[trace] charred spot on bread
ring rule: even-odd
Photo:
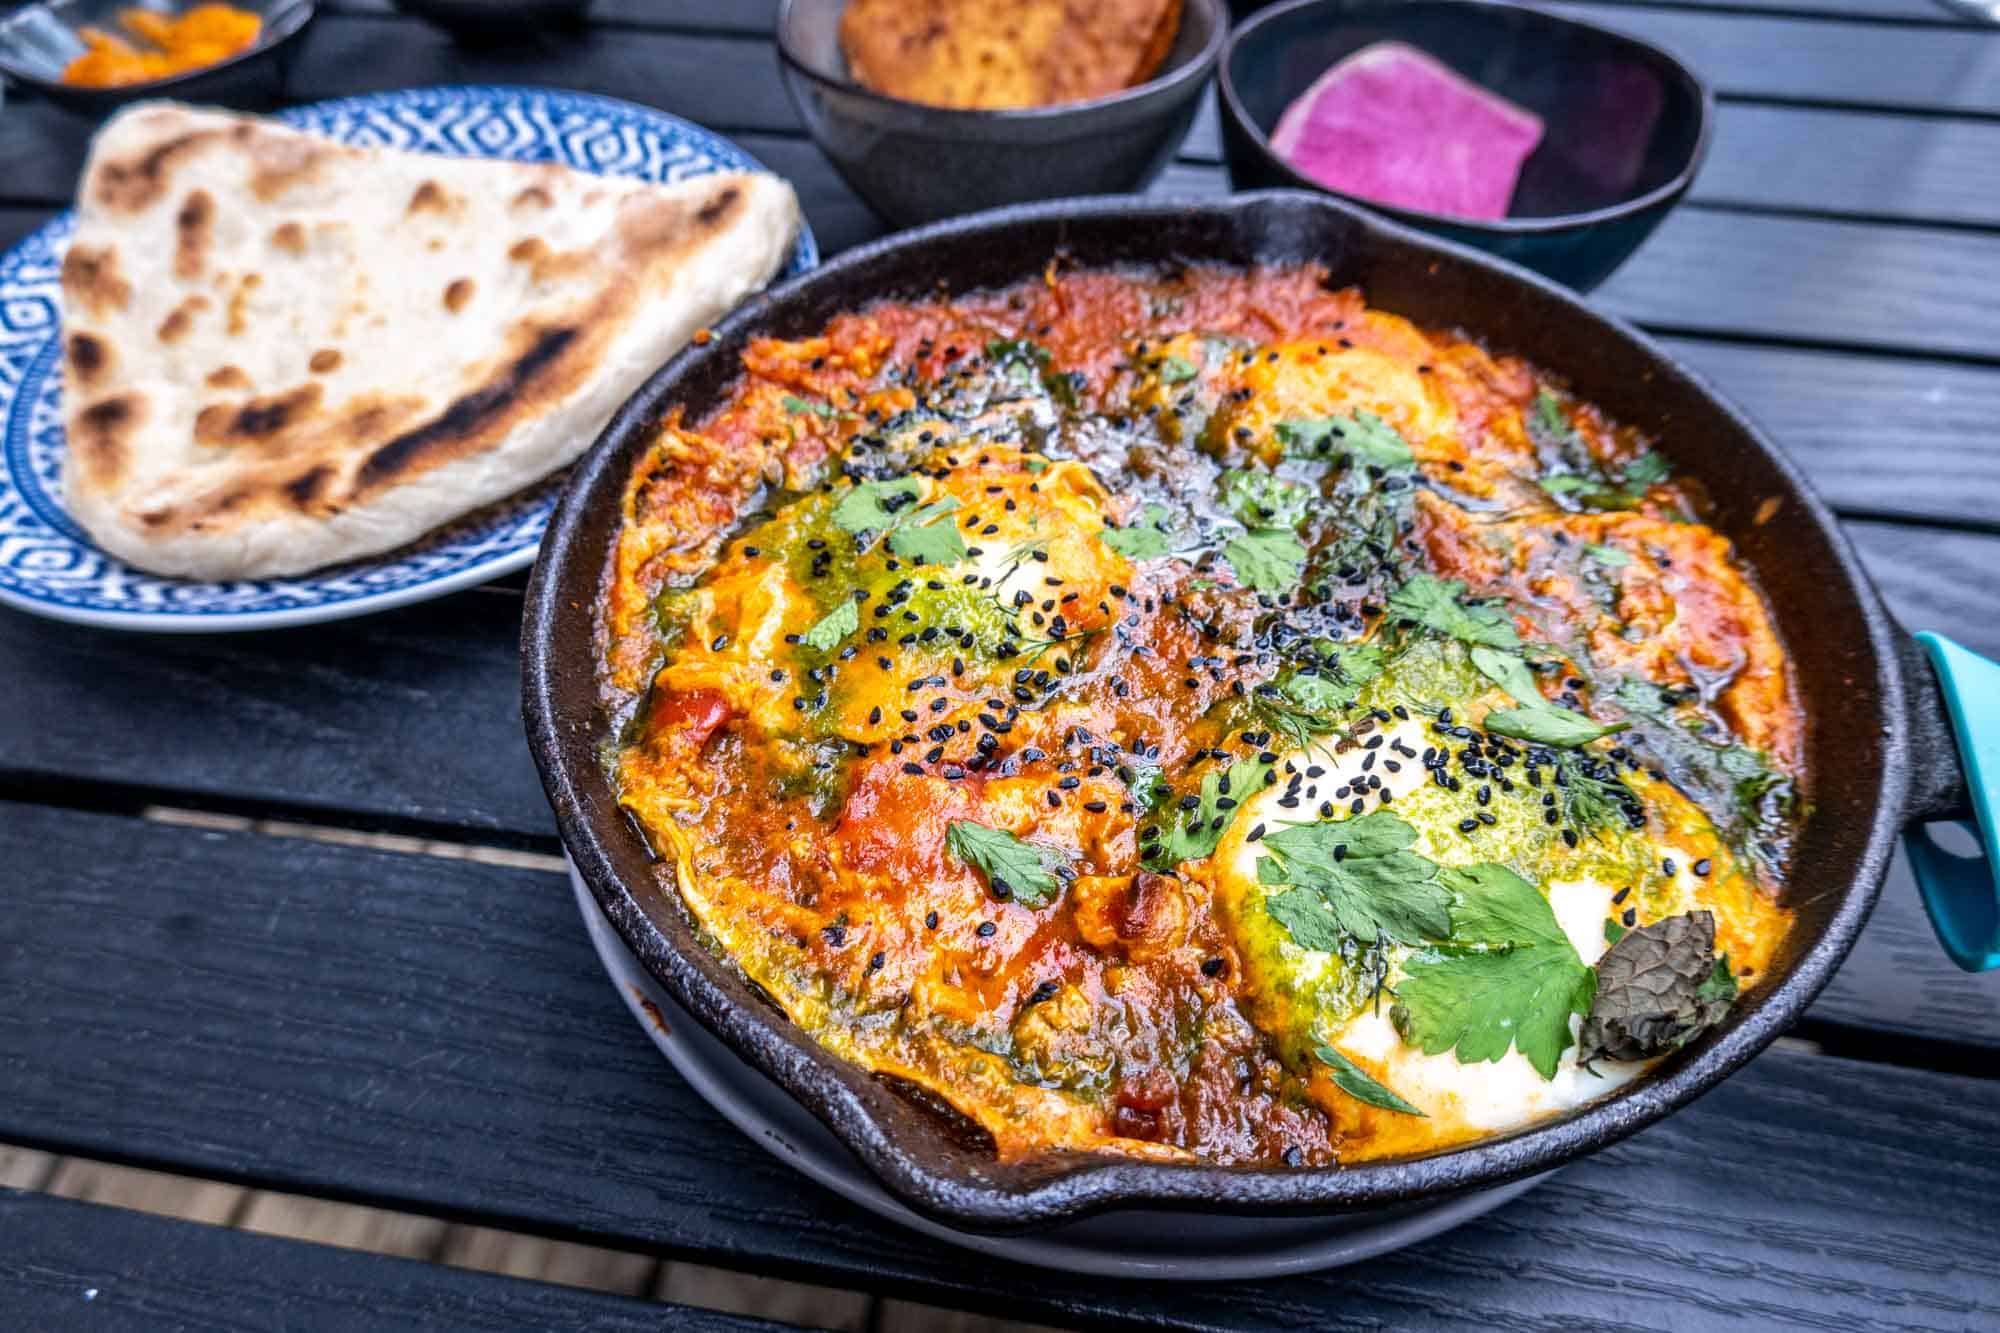
[[[468,277],[452,280],[445,288],[442,299],[446,310],[457,314],[471,299],[476,289],[476,283]]]
[[[131,437],[144,422],[147,401],[137,392],[128,392],[100,400],[79,411],[72,424],[70,444],[86,475],[95,486],[108,487],[124,472],[128,460]]]
[[[448,212],[450,207],[450,198],[442,186],[434,180],[426,179],[417,186],[408,203],[406,212],[412,214],[423,212]]]
[[[522,189],[512,198],[510,206],[514,208],[523,208],[531,205],[543,208],[552,207],[554,201],[548,190],[539,185],[532,185]]]
[[[205,383],[212,388],[224,390],[247,390],[253,387],[253,382],[246,372],[236,365],[227,364],[211,372],[206,376]]]
[[[61,280],[65,295],[96,316],[124,310],[130,302],[131,284],[122,274],[115,246],[94,248],[73,244],[63,258]]]
[[[323,494],[328,482],[333,478],[333,468],[328,464],[321,463],[316,465],[284,484],[284,494],[301,510],[308,509]]]
[[[186,279],[198,277],[202,272],[207,251],[211,243],[215,206],[213,198],[206,190],[196,189],[187,196],[176,215],[175,223],[177,236],[174,269],[176,276]]]
[[[189,152],[215,136],[215,131],[194,131],[163,141],[130,160],[103,162],[96,170],[92,191],[99,204],[114,212],[139,212],[165,194],[170,168],[175,159]]]
[[[328,373],[338,368],[343,361],[342,353],[336,348],[321,348],[313,353],[308,362],[309,368],[313,373]]]
[[[741,197],[741,190],[733,184],[726,187],[701,206],[695,215],[697,223],[703,226],[712,226],[729,214]]]
[[[298,221],[287,221],[276,227],[271,234],[270,240],[273,247],[295,255],[303,254],[306,247],[306,238],[304,230]]]
[[[109,344],[88,332],[78,331],[72,333],[67,340],[67,357],[69,366],[80,384],[88,386],[102,377],[113,363],[113,354]]]
[[[537,263],[549,255],[549,247],[541,238],[532,236],[518,241],[511,246],[507,253],[510,260],[521,263]]]
[[[206,296],[195,294],[184,299],[162,320],[156,330],[157,338],[163,342],[172,343],[185,336],[192,326],[193,317],[197,313],[208,308],[210,303]],[[247,380],[241,387],[247,387]]]
[[[533,392],[539,380],[550,372],[580,334],[575,327],[555,326],[533,331],[524,349],[486,384],[459,397],[434,419],[383,444],[364,461],[356,475],[356,490],[369,490],[422,470],[430,454],[450,456],[475,440],[483,428],[496,423],[513,409],[529,409],[543,395]]]
[[[209,445],[225,445],[266,441],[280,434],[317,408],[322,400],[323,390],[318,383],[308,382],[282,393],[252,399],[238,406],[211,403],[197,414],[194,427],[196,442]]]

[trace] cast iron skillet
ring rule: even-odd
[[[524,704],[529,741],[569,854],[623,939],[670,993],[743,1057],[815,1112],[898,1197],[956,1227],[989,1231],[1024,1229],[1110,1207],[1161,1206],[1241,1212],[1337,1211],[1418,1202],[1547,1170],[1633,1133],[1708,1090],[1788,1028],[1844,959],[1875,900],[1903,823],[1956,814],[1967,802],[1938,689],[1918,647],[1890,621],[1825,507],[1757,429],[1643,336],[1529,272],[1377,220],[1321,195],[1269,191],[1190,203],[1106,197],[1003,209],[904,233],[856,250],[754,299],[661,369],[622,408],[572,474],[530,583],[523,626]],[[619,522],[622,488],[664,407],[679,404],[697,419],[723,397],[750,336],[816,333],[831,316],[875,301],[996,287],[1038,274],[1058,251],[1080,266],[1323,262],[1337,284],[1360,283],[1371,303],[1429,326],[1455,327],[1568,378],[1580,396],[1655,435],[1679,471],[1699,478],[1717,502],[1712,522],[1736,542],[1767,590],[1804,691],[1816,808],[1796,851],[1796,924],[1770,975],[1719,1027],[1626,1091],[1580,1113],[1500,1138],[1428,1157],[1317,1169],[1271,1171],[1077,1156],[1001,1165],[935,1113],[822,1050],[699,941],[671,882],[622,813],[598,757],[608,724],[598,705],[593,614]],[[1760,525],[1755,516],[1774,497],[1778,508]]]

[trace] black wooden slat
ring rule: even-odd
[[[1750,413],[1803,468],[1822,497],[1846,512],[2000,526],[2000,450],[1992,446],[2000,413],[2000,369],[1947,362],[1805,351],[1685,338],[1667,338],[1668,348]]]
[[[1931,222],[2000,226],[2000,175],[1990,168],[2000,157],[2000,123],[1982,119],[1955,119],[1731,103],[1720,106],[1712,149],[1690,194],[1692,201]],[[1960,40],[2000,44],[2000,33],[1989,37],[1968,35]]]
[[[1183,1288],[1024,1274],[882,1226],[791,1174],[709,1112],[652,1051],[596,969],[561,877],[239,834],[207,834],[113,818],[18,806],[0,820],[0,859],[20,869],[0,903],[0,1137],[640,1247],[1062,1322],[1132,1318],[1179,1327],[1556,1327],[1692,1328],[1730,1316],[1764,1326],[1974,1327],[2000,1318],[2000,1237],[1975,1222],[2000,1188],[2000,1158],[1977,1147],[2000,1138],[2000,1083],[1774,1051],[1688,1111],[1567,1173],[1493,1217],[1352,1274]]]
[[[1990,32],[1717,13],[1622,4],[1551,3],[1542,7],[1649,40],[1672,51],[1723,95],[1985,114],[2000,113],[2000,44]]]
[[[688,1330],[692,1333],[778,1333],[784,1326],[758,1320],[243,1232],[40,1195],[0,1189],[0,1324],[16,1329],[82,1329],[166,1333],[176,1330],[369,1330],[396,1327],[482,1329]]]
[[[1670,215],[1651,239],[1595,294],[1599,303],[1628,318],[1669,330],[1800,341],[1848,348],[2000,360],[2000,280],[2000,235],[1683,209]]]

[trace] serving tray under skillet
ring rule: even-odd
[[[1615,1142],[1683,1105],[1745,1063],[1798,1017],[1846,955],[1877,896],[1896,836],[1906,821],[1954,813],[1966,800],[1939,699],[1917,648],[1889,620],[1829,513],[1757,428],[1646,338],[1533,274],[1304,193],[1268,192],[1193,202],[1103,198],[1006,209],[936,225],[870,245],[749,302],[716,329],[714,339],[663,366],[619,413],[572,475],[530,587],[523,629],[524,705],[531,746],[566,845],[584,880],[632,952],[686,1010],[818,1116],[903,1202],[964,1230],[1022,1230],[1109,1207],[1162,1206],[1251,1213],[1349,1210],[1433,1200],[1535,1174]],[[1716,503],[1711,518],[1758,574],[1794,662],[1805,707],[1815,813],[1800,839],[1792,875],[1795,924],[1766,981],[1736,1006],[1726,1022],[1642,1080],[1588,1109],[1511,1134],[1427,1157],[1313,1169],[1248,1169],[1070,1156],[1002,1164],[880,1081],[824,1052],[700,942],[670,880],[621,813],[597,754],[609,723],[598,706],[592,618],[627,478],[663,408],[677,403],[697,418],[721,400],[749,336],[799,337],[868,302],[994,288],[1036,275],[1059,252],[1078,266],[1323,263],[1335,284],[1359,284],[1372,304],[1426,325],[1461,328],[1497,352],[1518,354],[1566,378],[1580,396],[1654,437],[1680,473],[1700,479]]]

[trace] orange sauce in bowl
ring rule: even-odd
[[[68,63],[61,80],[66,84],[85,87],[117,87],[149,82],[221,62],[255,45],[263,23],[260,15],[225,4],[205,2],[177,16],[131,7],[120,11],[119,24],[144,45],[90,25],[78,32],[88,50]]]

